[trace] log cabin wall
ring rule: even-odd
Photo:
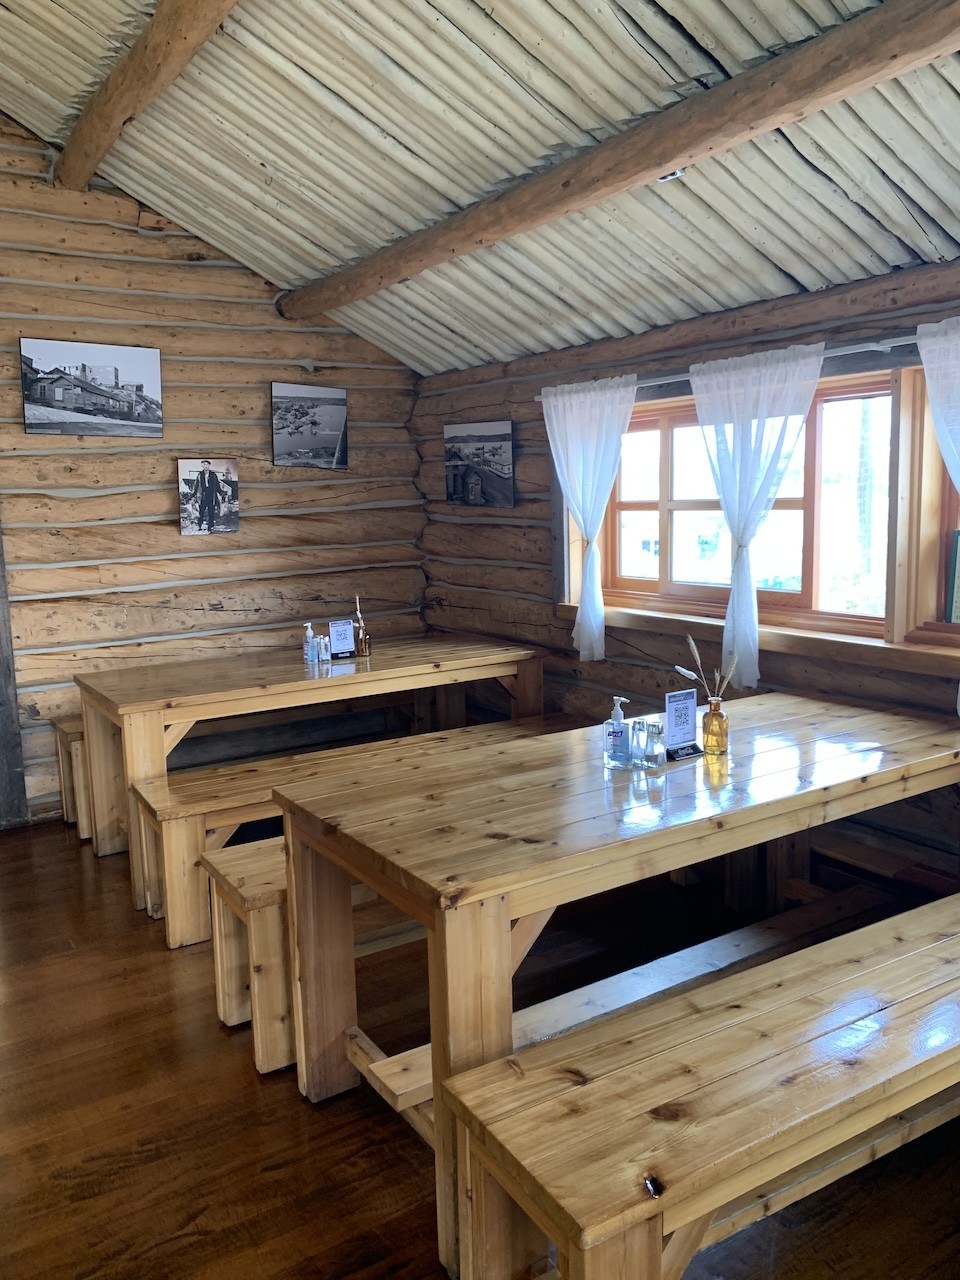
[[[18,710],[30,817],[59,811],[51,717],[80,709],[71,676],[77,671],[300,644],[300,621],[349,614],[357,591],[374,637],[419,631],[424,581],[417,542],[424,524],[423,502],[415,483],[419,460],[407,427],[417,377],[396,360],[342,328],[302,326],[278,317],[272,286],[118,192],[94,190],[84,195],[55,188],[48,182],[53,156],[34,136],[0,115],[0,506]],[[163,439],[26,435],[23,424],[18,341],[21,336],[152,346],[162,350]],[[350,467],[344,474],[271,466],[270,384],[273,380],[347,387]],[[181,537],[178,521],[177,459],[212,456],[238,459],[241,521],[236,535]]]
[[[556,579],[562,555],[558,492],[552,490],[552,468],[539,394],[542,385],[637,372],[640,378],[663,377],[669,365],[659,356],[583,371],[583,348],[518,361],[521,371],[497,370],[494,366],[425,378],[420,385],[411,426],[424,459],[420,481],[427,500],[427,525],[421,541],[428,581],[424,616],[428,625],[538,643],[550,650],[545,662],[545,698],[549,707],[602,720],[609,712],[612,694],[624,694],[631,700],[630,715],[662,708],[664,693],[687,684],[674,672],[674,664],[690,662],[685,636],[693,633],[708,671],[721,665],[718,629],[684,617],[649,619],[641,629],[608,627],[605,663],[581,663],[571,643],[572,620],[557,617],[553,600],[561,598]],[[926,674],[845,662],[843,641],[828,646],[823,656],[808,656],[787,640],[782,651],[761,650],[761,689],[847,697],[889,706],[952,711],[957,696],[954,677],[937,675],[935,660]],[[485,509],[446,503],[443,461],[443,424],[509,420],[514,421],[515,508]],[[831,338],[843,340],[843,328],[830,328]],[[684,365],[706,357],[690,351]]]

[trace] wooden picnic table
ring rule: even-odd
[[[418,763],[415,743],[379,768],[325,784],[322,778],[273,793],[286,815],[291,942],[298,975],[295,991],[298,1067],[302,1092],[314,1102],[355,1085],[359,1068],[386,1095],[383,1055],[358,1027],[349,885],[355,876],[427,927],[433,1081],[513,1052],[512,972],[556,906],[765,842],[774,876],[799,869],[807,828],[960,781],[960,722],[955,718],[908,715],[775,693],[729,703],[730,747],[727,757],[702,757],[669,764],[661,776],[603,769],[601,726],[457,751],[444,760]],[[432,1112],[405,1113],[436,1146],[439,1256],[452,1275],[457,1269],[456,1155],[453,1120],[435,1095]]]
[[[94,848],[99,855],[120,851],[137,839],[137,824],[128,804],[131,783],[166,776],[168,755],[197,722],[288,708],[299,708],[373,695],[436,688],[442,696],[441,718],[447,728],[463,722],[463,685],[494,677],[510,689],[516,716],[542,714],[541,655],[532,647],[483,638],[432,634],[377,642],[371,655],[306,668],[300,653],[270,652],[77,674],[83,712],[85,749],[89,766]]]

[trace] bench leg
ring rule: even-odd
[[[659,1216],[642,1222],[583,1252],[571,1247],[567,1256],[560,1258],[559,1275],[561,1280],[666,1280],[662,1267],[662,1221]]]
[[[249,979],[255,1062],[258,1072],[267,1073],[287,1066],[296,1059],[288,950],[286,911],[279,904],[249,911],[247,923],[247,945],[249,953]]]
[[[130,850],[131,877],[135,884],[138,876],[144,908],[152,919],[162,919],[165,913],[163,872],[161,848],[161,835],[146,816],[142,808],[138,808],[137,821],[139,836],[135,849]]]
[[[458,1162],[458,1211],[460,1231],[460,1280],[511,1280],[515,1277],[540,1275],[549,1252],[546,1238],[476,1157],[468,1131],[458,1121],[457,1128]]]
[[[205,846],[205,824],[202,817],[190,817],[162,823],[161,839],[167,946],[171,949],[207,940],[211,934],[210,898],[206,875],[198,863]]]
[[[223,899],[216,885],[211,883],[212,934],[217,1010],[219,1019],[226,1025],[234,1026],[251,1020],[250,966],[246,926]]]

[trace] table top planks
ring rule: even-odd
[[[227,715],[229,702],[252,703],[265,694],[264,705],[273,708],[286,694],[297,705],[371,693],[384,693],[412,687],[419,680],[423,686],[468,680],[516,673],[517,663],[538,657],[540,652],[532,647],[476,637],[432,635],[398,638],[377,642],[371,655],[321,665],[312,671],[305,667],[300,651],[247,653],[226,658],[212,658],[80,674],[73,677],[85,697],[116,716],[156,710],[168,712],[178,710],[202,715],[204,707],[215,709],[217,717]]]
[[[639,770],[609,771],[602,766],[602,726],[486,746],[421,761],[413,743],[369,771],[327,781],[318,779],[277,789],[275,800],[341,864],[393,879],[433,911],[500,893],[511,893],[514,916],[676,867],[924,790],[960,781],[960,723],[956,718],[903,714],[780,694],[766,694],[729,703],[731,747],[727,758],[697,758],[669,764],[661,777],[652,779]]]

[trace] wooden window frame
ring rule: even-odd
[[[960,526],[960,498],[949,481],[936,442],[921,367],[908,367],[874,375],[857,375],[842,379],[854,394],[871,385],[870,378],[887,378],[892,398],[890,489],[886,617],[868,632],[838,615],[806,614],[762,606],[761,632],[785,637],[776,647],[805,632],[824,641],[832,637],[864,642],[863,655],[870,665],[878,664],[877,642],[908,649],[960,650],[960,624],[943,623],[946,568],[952,531]],[[711,622],[723,619],[727,589],[719,589],[719,599],[708,599],[701,595],[671,598],[639,593],[619,593],[605,588],[605,602],[612,625],[629,627],[634,617],[638,626],[648,627],[652,616]],[[578,599],[583,543],[571,519],[566,519],[566,602],[558,606],[558,616],[573,617]],[[610,556],[608,520],[601,535],[605,560]],[[637,415],[649,414],[654,406],[639,402]],[[830,378],[833,392],[842,380]]]
[[[897,411],[895,375],[888,371],[821,379],[808,420],[808,440],[804,468],[804,498],[780,498],[775,505],[780,510],[802,510],[804,514],[802,585],[799,593],[757,592],[761,624],[877,638],[885,636],[886,619],[836,614],[812,610],[812,593],[820,541],[813,535],[818,523],[821,406],[827,401],[871,395],[891,395],[893,417]],[[668,582],[664,572],[657,591],[638,591],[632,584],[637,581],[617,575],[619,511],[640,509],[659,510],[660,560],[665,567],[670,563],[670,516],[675,510],[719,510],[717,500],[677,500],[669,497],[664,501],[637,503],[620,501],[618,477],[601,533],[604,562],[604,599],[612,607],[710,617],[723,617],[730,588]],[[670,458],[668,444],[671,429],[697,423],[693,398],[688,396],[676,400],[637,404],[630,429],[652,429],[661,431],[661,493],[669,493]],[[897,425],[891,422],[891,453]]]

